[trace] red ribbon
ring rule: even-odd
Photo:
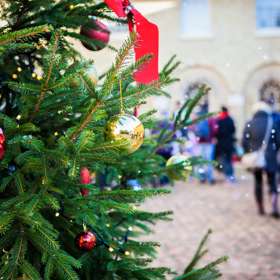
[[[116,13],[118,17],[126,17],[125,11],[124,10],[124,6],[122,0],[104,0],[104,1],[110,9]]]
[[[159,44],[158,46],[159,36],[158,27],[154,24],[148,21],[143,15],[133,8],[131,12],[133,15],[135,23],[135,29],[137,37],[135,48],[135,58],[137,62],[142,56],[144,56],[149,54],[153,55],[150,61],[142,66],[134,75],[134,79],[138,82],[143,84],[147,84],[158,80],[159,77],[158,72],[158,52]]]
[[[141,68],[134,73],[134,78],[136,82],[144,84],[148,84],[152,82],[157,81],[159,77],[158,70],[158,62],[159,36],[158,27],[154,24],[148,21],[141,13],[131,6],[129,0],[104,0],[108,7],[115,12],[117,16],[122,17],[127,16],[129,29],[130,32],[135,31],[137,37],[135,47],[135,58],[137,62],[141,57],[149,54],[152,55],[152,59],[148,63],[144,64]]]

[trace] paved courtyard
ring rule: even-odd
[[[223,273],[222,279],[231,280],[273,280],[280,279],[280,220],[274,220],[269,215],[262,217],[257,216],[253,196],[253,188],[251,178],[242,178],[241,182],[233,186],[225,183],[218,183],[214,186],[200,185],[193,183],[179,183],[174,187],[172,194],[152,199],[146,202],[144,208],[151,211],[174,210],[174,220],[170,222],[161,222],[156,225],[154,234],[147,239],[160,241],[162,245],[159,251],[159,257],[155,264],[167,266],[181,272],[191,258],[200,240],[210,227],[214,231],[208,243],[209,253],[204,261],[210,261],[226,254],[230,257],[229,261],[220,267]],[[266,211],[270,210],[267,196]]]

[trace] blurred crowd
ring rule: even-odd
[[[214,185],[221,173],[225,181],[234,186],[238,182],[234,166],[234,162],[239,162],[238,165],[251,173],[254,179],[254,195],[256,202],[258,212],[261,216],[265,214],[263,192],[264,181],[268,183],[271,205],[271,215],[276,218],[279,218],[278,202],[278,182],[280,182],[280,159],[278,151],[280,147],[280,113],[273,110],[272,104],[263,100],[254,105],[250,119],[244,126],[242,136],[239,141],[236,136],[236,129],[234,121],[227,107],[223,106],[219,114],[203,119],[209,112],[207,104],[200,105],[198,109],[191,118],[198,121],[190,127],[176,132],[176,141],[158,152],[167,159],[176,154],[183,154],[189,157],[196,157],[200,158],[200,162],[195,168],[194,176],[200,183]],[[158,125],[163,128],[172,128],[172,124],[169,123],[168,118],[164,118]],[[265,175],[268,180],[263,180]]]

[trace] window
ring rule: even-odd
[[[260,30],[267,30],[280,29],[280,1],[278,0],[256,0],[256,19],[257,29]]]
[[[210,12],[209,4],[208,0],[181,0],[181,28],[182,36],[191,37],[203,37],[211,35]]]

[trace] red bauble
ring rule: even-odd
[[[85,42],[82,41],[82,44],[88,49],[93,51],[97,51],[101,50],[105,47],[106,47],[109,41],[110,36],[110,32],[107,27],[106,25],[99,21],[92,18],[92,22],[91,26],[86,25],[81,27],[80,34],[87,37],[92,40],[92,44],[93,43],[95,47],[91,46]]]
[[[0,144],[4,144],[5,140],[5,135],[3,133],[2,129],[0,129]]]
[[[90,231],[86,231],[81,233],[76,237],[76,244],[78,248],[82,250],[89,251],[93,249],[96,246],[97,240],[96,236],[91,232]]]
[[[0,159],[1,161],[4,157],[5,153],[5,149],[3,145],[1,143],[0,145]]]
[[[89,194],[89,189],[85,188],[81,188],[80,191],[83,197],[84,196],[88,196]]]
[[[5,141],[5,136],[3,131],[0,127],[0,160],[2,160],[5,154],[5,147],[4,145]]]
[[[81,184],[89,184],[91,183],[91,179],[90,170],[89,172],[88,168],[85,167],[81,169],[80,176],[80,180]]]
[[[91,183],[91,179],[90,170],[89,172],[88,168],[85,167],[81,169],[80,176],[80,180],[81,184],[85,184],[86,185]],[[81,193],[83,196],[87,196],[89,193],[89,189],[85,188],[81,188]]]

